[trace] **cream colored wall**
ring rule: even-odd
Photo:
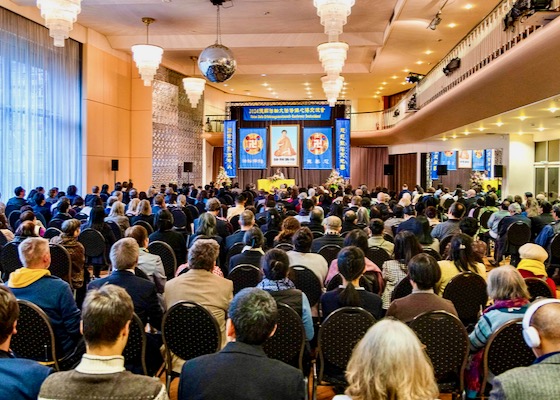
[[[509,157],[504,173],[509,178],[507,187],[504,188],[504,194],[511,195],[522,194],[527,191],[533,191],[535,186],[534,169],[534,140],[533,135],[526,134],[522,135],[512,134],[508,136],[510,140],[509,153]]]

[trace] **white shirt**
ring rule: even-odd
[[[287,252],[289,258],[290,266],[301,265],[306,267],[312,271],[319,279],[322,285],[326,278],[328,273],[328,266],[327,262],[324,257],[319,254],[311,253],[303,253],[292,250]]]

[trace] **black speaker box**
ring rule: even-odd
[[[448,174],[447,167],[447,165],[438,165],[437,168],[437,175],[440,176],[444,176]]]
[[[494,177],[499,178],[503,178],[503,165],[494,165]]]
[[[183,172],[189,173],[193,172],[193,163],[191,162],[184,162],[183,167]]]
[[[384,175],[389,176],[394,175],[394,165],[390,164],[384,164]]]
[[[114,159],[112,160],[111,161],[111,171],[118,171],[119,169],[119,161],[118,159]]]

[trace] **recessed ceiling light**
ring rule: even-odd
[[[554,113],[560,109],[558,108],[552,107],[547,110],[550,111],[552,113]]]
[[[311,84],[309,82],[305,82],[304,84],[305,86],[309,86]]]
[[[265,82],[265,83],[262,84],[262,86],[267,87],[269,86],[269,84]]]
[[[447,25],[449,26],[447,27],[452,28],[454,28],[458,25],[454,23],[451,23]]]
[[[502,122],[499,122],[495,123],[496,126],[500,127],[504,125]]]
[[[403,72],[407,73],[411,71],[409,69],[405,69],[404,68]]]
[[[454,133],[452,136],[453,139],[456,139],[457,137],[456,133],[455,135]]]
[[[408,83],[406,82],[401,82],[401,85],[405,85]]]
[[[268,92],[269,91],[273,91],[273,88],[269,87],[267,87]]]
[[[280,98],[278,97],[280,96],[275,96],[276,99]]]
[[[434,51],[428,50],[424,52],[426,55],[429,55],[433,53],[433,52]]]
[[[447,141],[447,139],[448,138],[444,137],[443,136],[442,141]]]
[[[546,129],[544,127],[540,127],[536,129],[540,132],[542,132]]]
[[[268,75],[266,74],[261,74],[262,77],[266,77]]]
[[[422,65],[424,62],[420,60],[415,63],[418,65]]]
[[[381,86],[377,88],[380,90],[383,90],[384,88],[385,87]]]
[[[468,135],[471,133],[467,130],[466,129],[463,133],[465,134],[463,135]]]
[[[487,128],[482,127],[478,127],[480,128],[476,128],[481,132],[482,132]]]
[[[382,93],[379,91],[374,92],[377,94],[378,94]]]
[[[528,117],[526,116],[519,116],[518,119],[522,121],[526,120]]]
[[[397,77],[399,76],[394,75],[390,78],[395,79],[399,78]]]
[[[379,98],[379,96],[378,95],[374,95],[373,98]]]
[[[224,83],[224,85],[225,87],[230,86],[226,83]]]
[[[469,10],[473,8],[473,5],[469,3],[470,4],[467,4],[463,7],[468,10]]]
[[[274,95],[277,95],[277,92],[273,92],[270,94]]]
[[[230,91],[234,91],[233,87],[231,90],[230,88]]]
[[[380,84],[384,85],[387,85],[387,82],[383,82]]]

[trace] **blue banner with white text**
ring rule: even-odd
[[[266,142],[267,132],[266,128],[255,128],[257,129],[241,128],[239,134],[239,169],[266,169],[267,165],[266,148]]]
[[[225,120],[224,123],[224,137],[223,160],[224,168],[228,177],[236,177],[237,164],[236,155],[236,132],[237,120]]]
[[[455,151],[445,151],[440,153],[440,156],[439,165],[447,165],[447,170],[449,171],[453,171],[457,169],[457,152]]]
[[[486,169],[486,150],[473,150],[472,165],[472,170],[475,171],[485,171]]]
[[[430,175],[432,180],[438,180],[439,178],[437,172],[437,167],[439,164],[439,152],[432,152],[431,155],[430,169],[431,175]]]
[[[348,179],[350,178],[350,119],[337,119],[335,127],[335,167],[338,171],[341,177]]]
[[[485,149],[486,157],[486,163],[485,167],[488,172],[488,177],[493,179],[494,175],[494,170],[493,172],[494,166],[494,150],[492,149],[487,149],[486,151]]]
[[[319,105],[315,106],[309,105],[297,106],[291,105],[289,106],[249,106],[243,107],[243,119],[246,121],[259,121],[282,120],[331,120],[331,108],[326,105]]]
[[[304,142],[303,147],[304,151],[303,155],[304,161],[304,169],[323,169],[328,170],[332,169],[332,128],[321,127],[319,128],[304,128],[303,137]]]

